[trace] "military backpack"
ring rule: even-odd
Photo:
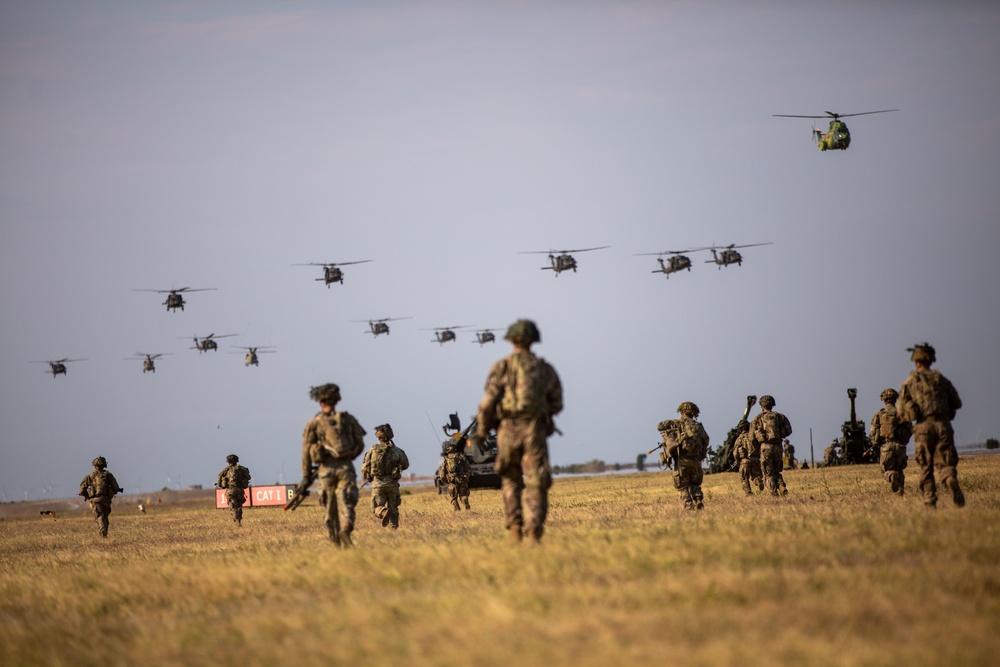
[[[912,433],[912,428],[909,422],[901,420],[895,407],[886,407],[881,412],[879,416],[879,435],[883,441],[899,442],[904,444],[908,442]]]
[[[545,362],[540,358],[532,354],[513,354],[508,361],[508,372],[513,376],[508,379],[501,405],[503,415],[541,415],[546,414],[548,408],[544,394],[546,386],[545,375]]]
[[[772,412],[763,412],[757,417],[760,421],[760,427],[763,432],[765,442],[772,444],[792,434],[785,430],[784,421],[778,413]]]
[[[116,483],[113,482],[113,477],[109,471],[105,470],[96,470],[91,477],[93,492],[92,498],[112,499],[119,490]]]

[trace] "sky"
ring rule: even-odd
[[[742,415],[747,395],[771,394],[792,423],[798,458],[819,457],[850,413],[845,389],[856,386],[858,416],[868,422],[883,388],[900,386],[912,367],[906,347],[928,340],[965,403],[953,425],[960,448],[1000,436],[1000,355],[997,350],[1000,231],[1000,40],[1000,6],[985,2],[212,2],[0,2],[0,500],[72,497],[99,453],[129,493],[211,484],[234,452],[260,485],[299,479],[302,427],[317,409],[308,388],[333,381],[374,443],[374,425],[390,422],[417,475],[434,474],[447,414],[474,415],[491,364],[511,350],[501,334],[518,317],[536,320],[543,339],[534,349],[559,371],[566,400],[549,452],[554,465],[600,460],[627,463],[658,443],[656,424],[690,399],[716,446]],[[690,253],[693,269],[665,278],[647,253],[755,242],[740,266],[715,267],[708,251]],[[772,116],[881,111],[900,111],[845,119],[854,139],[848,151],[820,152],[811,140],[812,120]],[[553,275],[545,252],[606,246],[576,255],[578,271]],[[166,311],[159,289],[214,288],[188,294],[185,311]],[[322,285],[322,268],[295,264],[361,262],[344,267],[345,284]],[[236,346],[274,346],[257,367],[246,367]],[[218,352],[197,353],[191,338],[222,333]],[[82,357],[56,378],[38,361]],[[372,318],[394,318],[389,337],[366,333]],[[459,325],[456,342],[438,345],[432,329]],[[499,328],[496,344],[476,345],[475,328]],[[146,375],[134,353],[165,354]]]

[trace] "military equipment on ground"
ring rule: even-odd
[[[155,360],[161,357],[173,353],[145,353],[137,352],[131,357],[123,358],[128,361],[137,360],[141,360],[143,363],[143,373],[150,372],[155,372]]]
[[[47,361],[29,361],[29,363],[46,363],[50,365],[50,370],[44,372],[52,374],[53,378],[60,374],[67,375],[66,363],[88,360],[85,358],[72,359],[68,358],[63,358],[63,359]]]
[[[435,332],[435,339],[430,342],[437,342],[443,346],[443,343],[456,340],[456,334],[454,330],[473,326],[475,325],[456,325],[456,326],[429,328],[431,329],[420,329],[423,330],[431,330]]]
[[[670,274],[684,270],[690,271],[692,264],[691,260],[685,253],[690,253],[708,250],[711,248],[706,247],[704,248],[696,248],[677,251],[664,251],[657,253],[638,253],[633,256],[656,256],[661,268],[650,271],[653,273],[663,273],[667,279]],[[670,256],[665,263],[664,259],[665,254]]]
[[[850,419],[842,424],[842,436],[838,443],[840,463],[847,464],[877,463],[879,458],[878,452],[866,432],[864,424],[857,419],[855,403],[857,392],[856,388],[851,388],[846,391],[850,401]]]
[[[236,336],[238,334],[233,334],[215,335],[213,332],[208,335],[200,338],[196,334],[193,338],[194,344],[190,349],[196,349],[200,352],[217,351],[218,345],[215,339],[219,338]]]
[[[384,318],[371,320],[367,320],[369,326],[369,333],[376,337],[382,334],[389,335],[390,331],[390,328],[387,322],[406,319],[413,319],[410,317],[402,317],[400,318]],[[366,320],[352,320],[352,322],[365,322]]]
[[[824,115],[799,115],[773,114],[774,117],[808,118],[813,119],[830,119],[828,132],[824,133],[814,126],[812,130],[812,136],[821,151],[834,150],[845,150],[850,146],[851,136],[846,124],[839,118],[899,111],[898,109],[883,110],[846,114],[842,114],[826,111]]]
[[[557,277],[562,271],[569,270],[576,272],[578,265],[576,259],[569,253],[576,253],[603,249],[611,247],[609,246],[594,247],[582,249],[560,250],[534,251],[523,251],[518,254],[547,254],[551,265],[546,267],[539,267],[543,270],[552,270]]]
[[[735,471],[736,465],[734,453],[736,440],[741,432],[739,422],[734,428],[730,429],[723,444],[718,448],[714,450],[710,448],[708,454],[709,466],[708,473],[714,473]],[[741,422],[747,422],[750,410],[757,401],[757,397],[749,394]]]
[[[295,264],[291,266],[322,266],[324,273],[323,278],[315,278],[316,281],[324,281],[325,285],[329,288],[331,283],[336,282],[343,284],[344,272],[338,267],[356,264],[372,262],[374,260],[360,260],[358,261],[336,263],[317,263]]]
[[[481,347],[486,343],[491,343],[496,341],[494,332],[503,330],[498,328],[493,328],[491,329],[484,329],[480,330],[475,333],[476,339],[477,340],[472,342],[478,342]]]
[[[183,311],[186,303],[183,298],[182,293],[201,291],[213,291],[217,288],[195,288],[185,287],[184,288],[165,290],[149,289],[136,289],[132,291],[141,291],[161,293],[168,293],[165,302],[161,305],[165,305],[168,311],[179,309]]]
[[[295,510],[310,494],[310,488],[316,481],[318,474],[318,467],[314,466],[310,470],[309,474],[302,479],[295,487],[293,495],[283,507],[283,511]]]
[[[733,264],[742,265],[742,255],[735,248],[745,248],[773,244],[773,242],[764,242],[760,243],[739,245],[731,244],[722,248],[718,248],[714,246],[708,248],[712,253],[714,259],[706,260],[706,263],[716,263],[720,269],[726,266]]]
[[[258,354],[274,353],[277,351],[271,348],[275,346],[259,346],[255,347],[235,346],[234,347],[245,350],[245,366],[258,366],[259,364]],[[240,354],[238,353],[230,353],[233,354]]]
[[[498,452],[495,434],[491,432],[484,442],[470,435],[474,433],[477,423],[475,416],[463,431],[457,413],[450,413],[449,422],[441,428],[448,437],[442,444],[442,460],[446,455],[448,450],[457,445],[463,452],[472,472],[469,481],[469,488],[501,488],[501,478],[496,472],[494,466]],[[444,479],[444,470],[445,462],[442,461],[435,475],[435,484],[440,494],[448,486]]]

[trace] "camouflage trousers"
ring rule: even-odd
[[[677,461],[676,468],[673,472],[673,482],[686,509],[702,509],[704,497],[701,486],[704,476],[700,460],[686,459],[682,457]]]
[[[468,480],[460,480],[456,481],[450,481],[448,486],[453,507],[455,511],[461,510],[460,501],[464,503],[465,509],[471,509],[469,502],[470,491],[468,484]]]
[[[226,496],[227,504],[231,512],[233,521],[241,525],[243,510],[242,508],[246,501],[246,489],[237,489],[235,490],[227,490]]]
[[[965,500],[958,481],[957,472],[958,455],[955,447],[953,430],[949,421],[928,419],[915,425],[913,432],[915,447],[915,460],[920,467],[919,484],[925,505],[935,508],[937,500],[936,474],[942,484],[951,491],[955,505],[959,507],[964,506]]]
[[[750,457],[741,460],[739,467],[742,488],[747,495],[753,495],[752,487],[756,486],[758,492],[762,492],[764,488],[764,484],[761,465],[759,457]]]
[[[387,483],[380,483],[376,481],[372,485],[372,505],[375,516],[380,519],[383,527],[391,525],[394,530],[399,527],[399,506],[401,502],[400,488],[398,483],[393,482]]]
[[[112,510],[112,503],[110,499],[90,499],[91,507],[94,513],[100,535],[107,538],[109,526],[109,516]]]
[[[765,443],[761,445],[760,458],[762,473],[768,489],[772,495],[786,495],[787,491],[785,483],[782,476],[783,464],[783,451],[781,443],[771,444]]]
[[[325,498],[325,523],[328,529],[330,539],[340,546],[351,546],[350,535],[355,525],[355,508],[359,498],[355,470],[350,460],[342,459],[336,459],[322,463],[317,474],[321,492],[321,498]]]
[[[880,449],[880,465],[884,478],[890,483],[892,492],[903,496],[905,480],[904,470],[907,466],[906,444],[888,441],[883,444]]]
[[[544,426],[540,420],[507,420],[502,421],[497,431],[498,455],[495,464],[495,471],[501,476],[505,515],[505,526],[513,537],[519,539],[524,534],[538,541],[542,536],[548,509],[548,493],[552,480]]]

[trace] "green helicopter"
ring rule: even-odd
[[[850,132],[846,124],[839,119],[847,117],[899,111],[898,109],[893,109],[846,114],[842,114],[826,111],[826,116],[773,114],[774,117],[784,117],[822,119],[830,118],[829,129],[825,134],[820,129],[813,127],[813,137],[821,151],[834,150],[845,150],[849,147],[851,140]]]

